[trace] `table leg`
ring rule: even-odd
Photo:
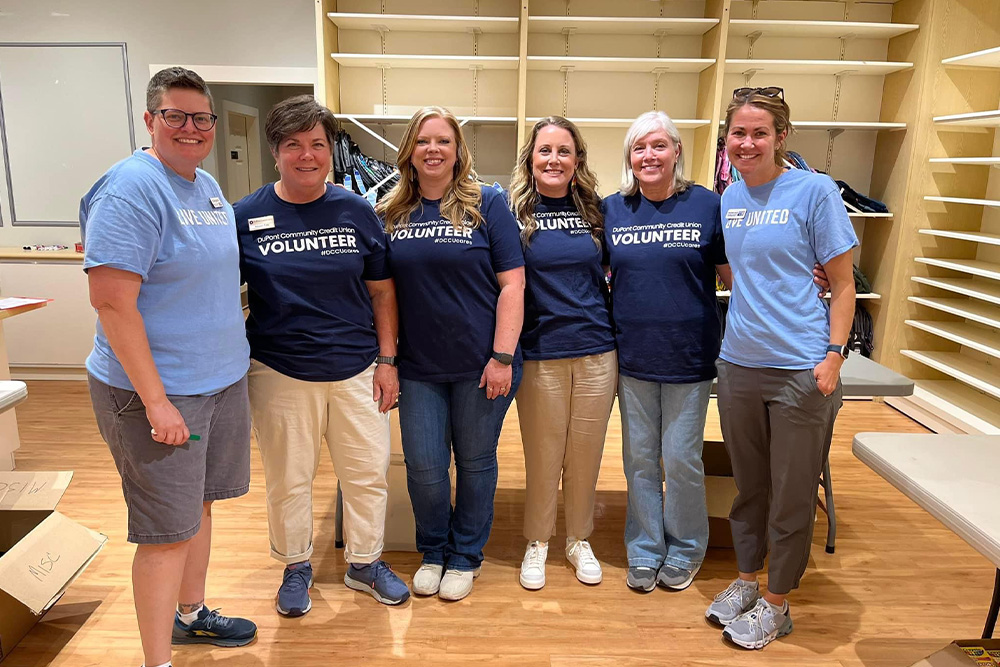
[[[825,506],[828,522],[828,530],[826,548],[826,552],[832,554],[835,552],[836,531],[836,517],[829,460],[828,458],[822,471],[820,483],[824,490],[825,502]]]
[[[989,639],[993,637],[998,617],[998,611],[1000,611],[1000,568],[998,568],[996,574],[994,589],[991,605],[988,614],[982,638]]]

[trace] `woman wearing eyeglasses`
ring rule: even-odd
[[[809,558],[820,473],[829,452],[832,427],[842,400],[840,373],[854,311],[855,293],[851,250],[859,244],[835,184],[828,176],[784,167],[785,142],[791,129],[789,108],[779,87],[737,89],[727,111],[725,124],[727,155],[744,180],[731,185],[722,196],[722,221],[733,277],[732,295],[718,367],[718,390],[721,425],[738,492],[729,516],[740,575],[709,606],[705,617],[724,626],[724,636],[746,649],[760,649],[793,630],[786,596],[798,586]],[[813,297],[812,268],[815,261],[824,267],[831,289],[830,305]],[[766,592],[758,583],[757,576],[769,554]]]
[[[702,459],[703,432],[722,328],[715,292],[717,274],[728,287],[730,276],[719,216],[719,195],[683,178],[684,150],[677,127],[664,112],[649,112],[638,117],[626,133],[621,191],[605,199],[605,241],[612,273],[611,293],[619,363],[618,395],[622,421],[623,456],[628,492],[625,538],[628,560],[627,586],[648,593],[657,584],[676,591],[689,587],[701,566],[708,542],[708,523]]]
[[[216,120],[209,88],[197,73],[177,67],[157,72],[149,82],[144,119],[152,144],[113,166],[83,198],[79,212],[91,301],[99,316],[94,348],[86,360],[92,401],[100,432],[109,446],[119,472],[128,513],[128,540],[137,544],[132,567],[133,594],[145,665],[169,665],[173,644],[205,643],[239,647],[254,640],[257,628],[250,620],[224,617],[205,606],[205,584],[211,546],[213,501],[245,495],[250,479],[250,423],[246,376],[249,358],[239,294],[239,256],[233,212],[212,176],[197,167],[212,151]]]
[[[271,557],[285,565],[275,607],[281,615],[299,617],[311,609],[313,534],[312,484],[318,470],[322,441],[326,441],[343,494],[347,568],[343,583],[390,606],[404,602],[411,595],[406,585],[381,558],[387,500],[387,475],[390,453],[389,412],[399,392],[395,365],[397,326],[395,287],[386,263],[386,238],[380,222],[365,199],[325,181],[331,167],[337,123],[330,111],[307,94],[280,101],[267,115],[265,132],[280,178],[234,204],[241,252],[241,275],[247,284],[249,312],[246,325],[252,360],[249,375],[250,406],[265,475]]]

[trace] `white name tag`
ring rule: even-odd
[[[731,220],[740,221],[746,216],[747,212],[747,208],[735,208],[733,209],[729,209],[726,214],[726,219]]]
[[[271,229],[275,227],[274,217],[270,215],[256,218],[251,218],[248,220],[249,226],[250,232]]]
[[[221,199],[217,197],[211,197],[210,200],[212,207],[218,209],[223,208],[223,204]]]

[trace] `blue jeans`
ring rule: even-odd
[[[628,490],[628,501],[625,538],[629,566],[659,568],[663,563],[690,570],[700,565],[706,553],[709,531],[702,457],[704,430],[712,380],[682,384],[662,384],[620,375],[618,392],[622,422],[623,458]],[[667,488],[664,492],[664,469]]]
[[[522,366],[514,366],[509,394],[489,401],[478,380],[437,383],[400,379],[399,415],[402,443],[407,471],[407,482],[416,525],[416,544],[424,563],[446,565],[449,569],[473,570],[480,566],[493,521],[493,506],[498,474],[497,445],[504,419],[521,379]],[[451,503],[451,486],[449,472],[452,451],[454,451],[457,477],[454,509]]]

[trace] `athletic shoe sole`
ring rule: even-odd
[[[667,589],[675,591],[680,591],[684,590],[690,586],[700,570],[701,564],[698,567],[691,571],[687,579],[678,584],[668,584],[661,581],[657,575],[656,584]]]
[[[355,580],[345,573],[344,582],[347,587],[360,592],[368,593],[379,602],[386,605],[392,606],[400,604],[409,598],[409,595],[394,599],[380,595],[376,589],[370,585],[360,581]]]
[[[530,581],[532,580],[526,580],[523,573],[519,575],[519,579],[520,585],[524,588],[528,590],[538,590],[544,587],[545,583],[545,579],[544,574],[540,580]]]
[[[626,582],[628,587],[633,590],[644,593],[648,593],[653,591],[656,585],[655,580],[650,584],[648,588],[646,587],[635,585],[627,579]]]
[[[765,636],[762,640],[748,641],[744,641],[736,638],[730,635],[728,626],[723,632],[723,637],[736,645],[748,650],[758,650],[763,648],[768,644],[773,641],[791,633],[793,629],[793,623],[789,617],[787,624],[779,628],[776,634],[772,636]]]
[[[209,644],[221,647],[229,648],[246,646],[255,640],[257,635],[255,634],[249,638],[235,639],[227,639],[216,637],[201,636],[191,637],[184,636],[182,637],[173,636],[170,642],[174,645],[205,644]]]
[[[577,569],[575,571],[576,577],[579,581],[585,584],[592,585],[600,584],[603,579],[603,573],[595,575],[588,575]]]

